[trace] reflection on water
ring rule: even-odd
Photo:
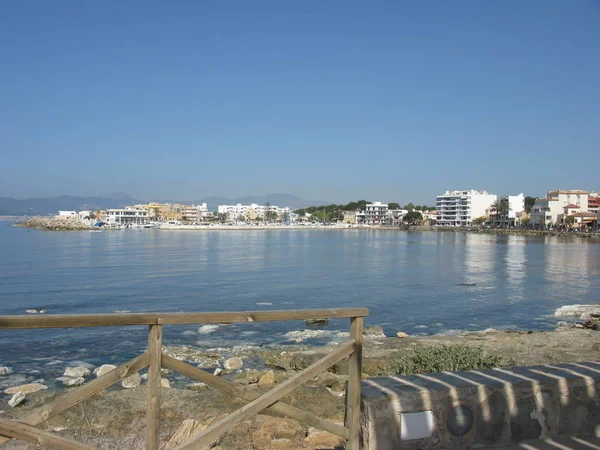
[[[515,326],[528,329],[553,327],[552,312],[563,304],[599,302],[600,245],[591,242],[550,237],[486,235],[444,232],[416,233],[370,230],[210,231],[200,232],[123,231],[51,233],[0,226],[0,314],[18,314],[29,308],[46,308],[51,313],[82,313],[128,311],[169,311],[319,308],[364,305],[372,310],[366,324],[382,324],[386,332],[435,333],[466,329]],[[224,341],[239,338],[242,331],[257,331],[244,337],[259,343],[278,341],[287,331],[304,329],[304,323],[274,323],[254,325],[251,330],[232,327],[217,331],[210,339]],[[129,340],[125,330],[77,330],[77,337],[88,347],[100,339],[120,343]],[[74,337],[71,331],[49,330],[41,333],[66,352]],[[6,350],[19,335],[19,348],[31,343],[31,333],[0,332],[0,350]],[[198,337],[178,330],[164,332],[166,340],[194,343]],[[347,322],[331,323],[330,329],[347,330]]]

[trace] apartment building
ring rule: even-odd
[[[588,213],[589,195],[589,191],[577,190],[549,190],[546,197],[547,198],[537,199],[531,211],[530,217],[532,225],[544,227],[555,226],[564,223],[565,219],[577,209],[577,213]],[[592,205],[595,206],[595,200]]]
[[[138,225],[148,223],[149,217],[149,210],[132,207],[127,207],[122,209],[110,209],[106,210],[106,223],[110,225],[131,225],[135,224]]]
[[[378,225],[385,224],[387,220],[388,216],[388,205],[381,202],[374,202],[374,203],[366,205],[365,214],[365,222],[370,225]]]
[[[273,205],[266,206],[254,204],[248,205],[236,204],[238,205],[218,205],[218,214],[226,214],[229,220],[236,220],[240,218],[246,218],[250,220],[261,219],[266,216],[267,211],[275,214],[279,219],[291,213],[290,207],[280,207]]]
[[[194,222],[198,222],[203,220],[208,212],[207,203],[203,203],[200,205],[182,205],[181,212],[182,219],[186,221]]]
[[[454,191],[447,191],[436,198],[436,221],[437,225],[448,226],[470,226],[475,218],[484,216],[492,203],[498,199],[497,195],[491,194],[486,191],[468,190],[456,190]]]

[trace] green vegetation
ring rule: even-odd
[[[528,215],[530,213],[532,208],[536,201],[536,199],[535,197],[527,196],[524,200],[525,206],[525,210]]]
[[[367,204],[372,202],[365,200],[360,200],[344,205],[333,204],[322,206],[314,206],[296,210],[295,212],[301,216],[307,213],[314,215],[320,220],[325,221],[340,218],[342,217],[342,211],[352,211],[359,210],[364,211]],[[406,209],[410,211],[414,210],[418,211],[435,210],[435,208],[424,205],[421,206],[410,203],[406,205],[402,208],[400,204],[396,202],[391,202],[387,204],[389,209]]]
[[[404,375],[421,374],[446,371],[463,371],[477,369],[489,369],[497,367],[508,367],[514,365],[514,361],[500,356],[486,353],[483,349],[462,344],[456,345],[438,345],[432,346],[400,352],[395,356],[391,362],[391,369],[394,374],[399,375]]]
[[[410,210],[404,217],[404,221],[410,224],[418,223],[422,221],[423,219],[423,215],[419,212],[414,210]]]

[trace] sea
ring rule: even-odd
[[[45,310],[47,314],[78,314],[127,312],[183,312],[355,307],[367,307],[371,311],[365,325],[380,325],[388,336],[402,330],[410,335],[454,334],[490,329],[553,330],[556,326],[555,310],[563,305],[600,302],[600,244],[596,241],[545,236],[499,235],[454,232],[403,232],[395,230],[353,229],[165,231],[155,230],[108,230],[100,232],[51,232],[15,227],[8,222],[0,222],[0,315],[26,314],[27,309]],[[67,362],[82,361],[92,364],[121,363],[142,352],[147,344],[147,327],[28,330],[0,330],[0,366],[9,366],[17,373],[29,373],[28,378],[58,376]],[[302,322],[247,323],[224,326],[189,325],[164,327],[164,344],[211,349],[243,345],[262,347],[303,344],[320,344],[347,339],[349,319],[339,319],[317,329]]]

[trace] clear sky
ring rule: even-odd
[[[216,1],[43,1],[19,0],[0,3],[0,195],[20,197],[67,194],[92,195],[124,190],[137,198],[196,199],[212,195],[232,196],[292,193],[306,199],[346,202],[355,199],[429,203],[444,189],[486,189],[498,194],[543,195],[548,188],[600,189],[600,2],[595,0],[465,1]]]

